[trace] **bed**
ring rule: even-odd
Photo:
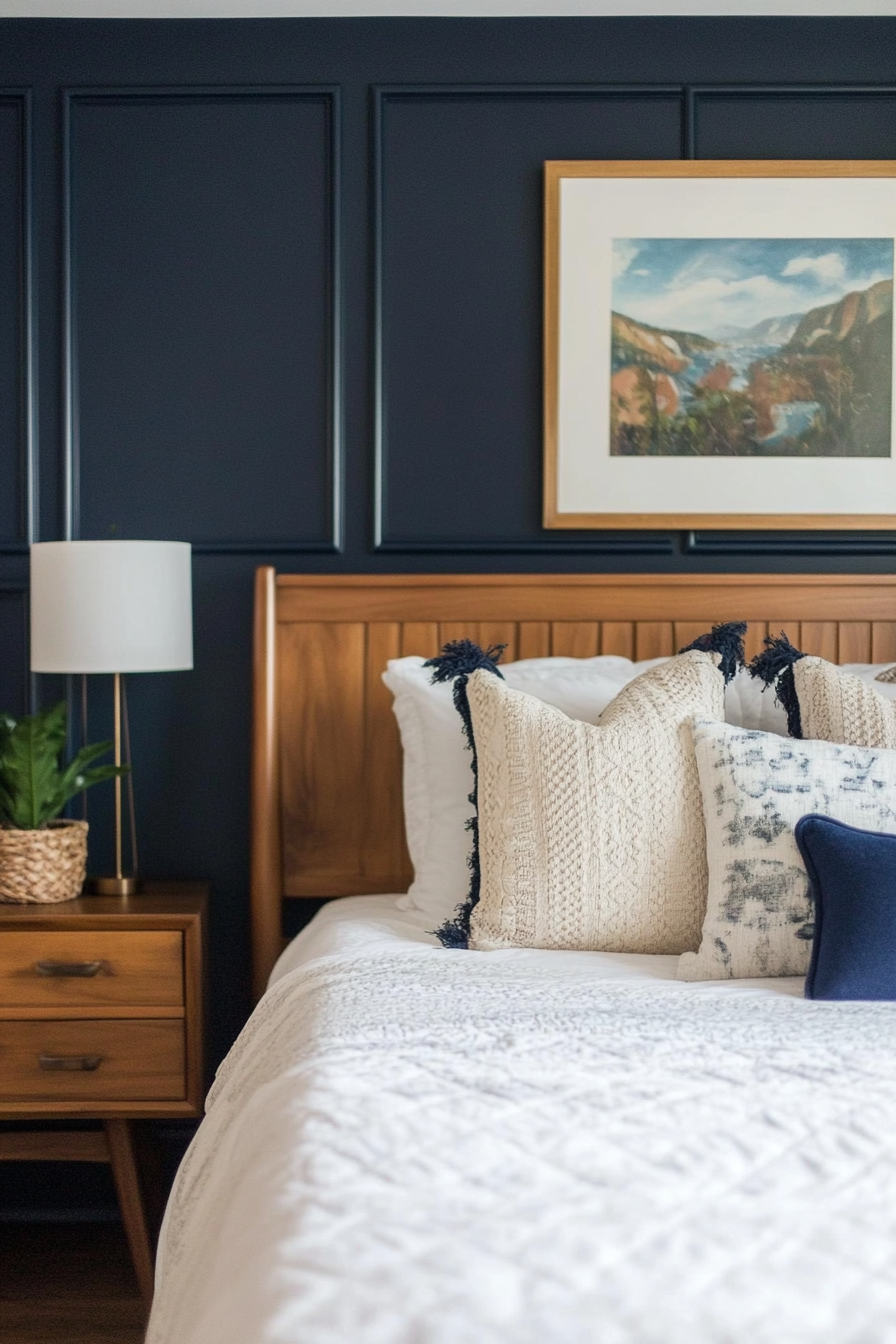
[[[896,1337],[896,1004],[806,1002],[797,978],[686,983],[675,978],[676,957],[521,949],[480,953],[441,948],[422,912],[398,908],[411,876],[402,830],[400,744],[380,674],[388,657],[433,653],[451,637],[509,644],[507,657],[617,653],[642,659],[670,654],[715,622],[747,618],[751,653],[769,627],[784,630],[806,651],[844,662],[896,661],[896,580],[888,576],[282,576],[260,569],[256,593],[252,854],[253,973],[260,1003],[212,1086],[205,1119],[177,1177],[161,1238],[149,1344],[262,1344],[597,1341],[601,1344],[761,1344],[765,1340],[873,1344]],[[335,897],[296,939],[285,946],[280,924],[285,901]]]

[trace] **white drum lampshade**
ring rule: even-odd
[[[185,670],[193,667],[192,621],[191,548],[188,543],[151,541],[73,541],[37,543],[31,547],[31,666],[33,671],[53,673],[122,673]]]
[[[105,673],[114,675],[114,764],[121,765],[122,727],[122,674],[186,670],[193,667],[191,549],[187,542],[113,541],[40,542],[31,546],[31,670],[48,673]],[[139,889],[136,873],[127,876],[123,873],[121,776],[115,777],[115,876],[95,878],[92,888],[103,895],[127,896]],[[136,833],[130,775],[133,865],[136,869]]]

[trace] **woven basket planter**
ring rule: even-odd
[[[86,821],[61,819],[50,822],[44,829],[22,830],[0,826],[0,901],[11,903],[58,903],[80,896],[84,881],[86,866],[88,825]]]

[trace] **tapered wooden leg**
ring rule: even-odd
[[[152,1301],[154,1285],[153,1259],[141,1192],[130,1121],[121,1119],[104,1121],[104,1126],[120,1209],[140,1290],[148,1308]]]

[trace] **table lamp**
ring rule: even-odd
[[[114,677],[114,764],[121,765],[122,673],[188,670],[193,666],[192,633],[191,551],[189,543],[110,540],[35,543],[31,548],[31,670],[49,673],[111,673]],[[123,874],[121,776],[115,778],[115,876],[93,879],[92,890],[105,895],[130,895],[138,889],[137,876]]]

